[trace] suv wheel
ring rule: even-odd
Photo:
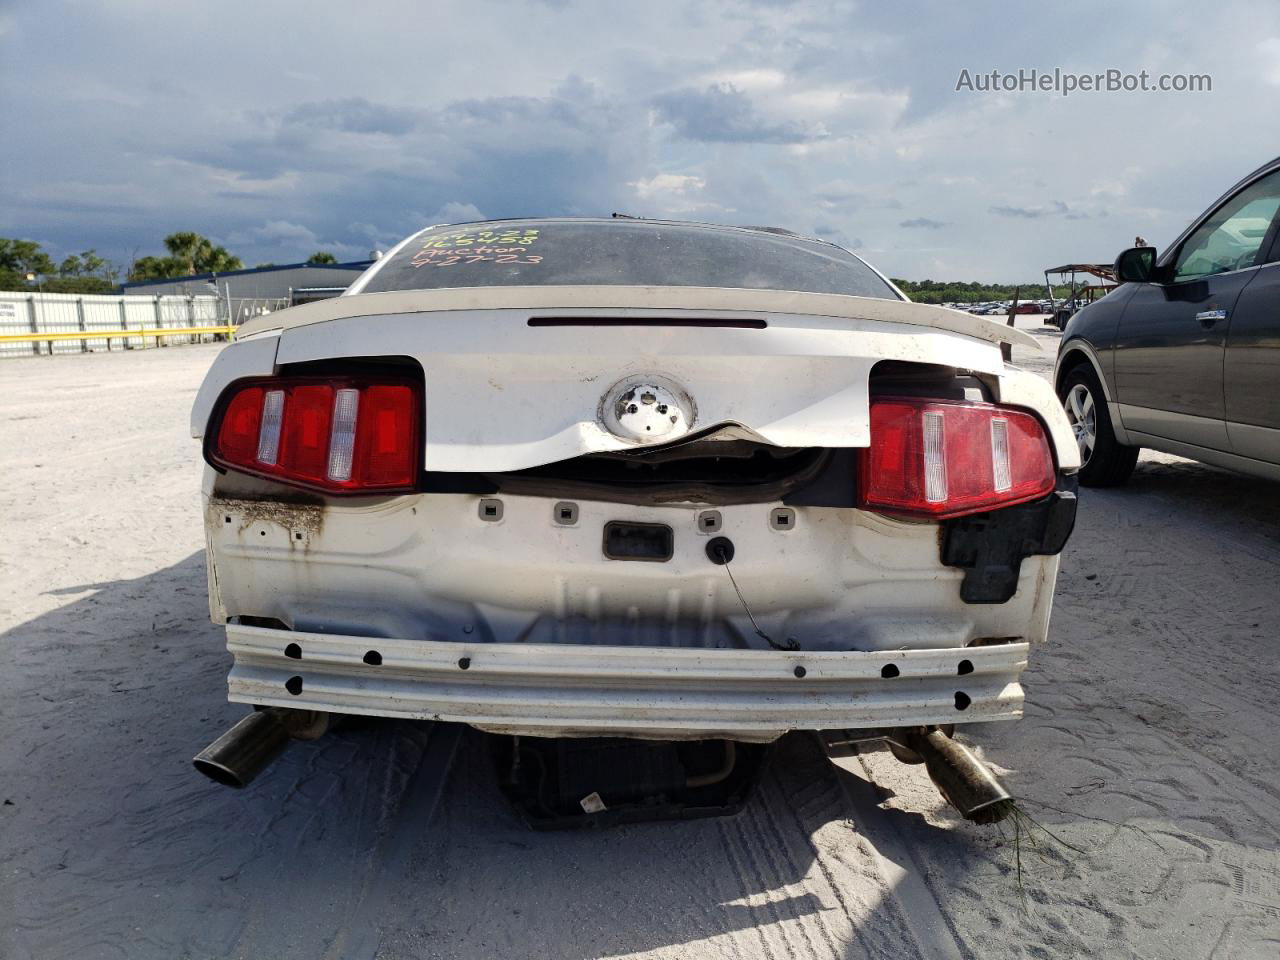
[[[1127,481],[1135,466],[1140,448],[1119,444],[1114,434],[1101,385],[1091,367],[1085,363],[1069,371],[1063,381],[1059,394],[1079,447],[1082,464],[1079,474],[1080,482],[1086,486],[1102,487],[1122,485]]]

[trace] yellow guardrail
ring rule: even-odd
[[[0,343],[104,339],[123,339],[139,337],[153,337],[158,340],[163,337],[208,334],[233,334],[237,327],[233,326],[203,326],[199,327],[173,328],[116,329],[10,334],[0,334]]]

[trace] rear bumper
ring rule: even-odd
[[[1023,695],[1019,680],[1029,652],[1026,642],[967,648],[790,652],[755,650],[423,641],[312,633],[228,624],[228,648],[236,660],[228,680],[231,701],[340,713],[464,722],[492,732],[544,736],[627,736],[667,739],[724,738],[767,742],[789,730],[857,729],[1013,719],[1021,715]],[[891,664],[899,675],[887,679],[881,672]],[[376,651],[380,665],[366,663],[368,652]]]

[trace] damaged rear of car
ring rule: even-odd
[[[1022,710],[1021,674],[1031,645],[1046,637],[1059,553],[1074,521],[1077,445],[1048,383],[1003,362],[1001,343],[1035,344],[1023,333],[975,316],[908,302],[884,276],[838,246],[768,230],[629,220],[522,220],[427,228],[378,261],[345,295],[250,322],[213,365],[193,409],[192,432],[205,443],[204,499],[212,618],[227,627],[232,701],[304,712],[440,719],[513,735],[767,742],[790,730],[867,731],[1016,718]]]

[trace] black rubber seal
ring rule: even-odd
[[[718,536],[709,540],[706,545],[706,553],[711,562],[717,565],[725,565],[733,560],[735,553],[734,545],[728,537]]]
[[[1007,602],[1016,592],[1022,559],[1034,555],[1056,555],[1063,549],[1073,529],[1076,515],[1078,480],[1073,476],[1060,477],[1054,492],[1043,500],[942,522],[941,563],[965,570],[960,592],[962,600],[970,604],[995,604]]]

